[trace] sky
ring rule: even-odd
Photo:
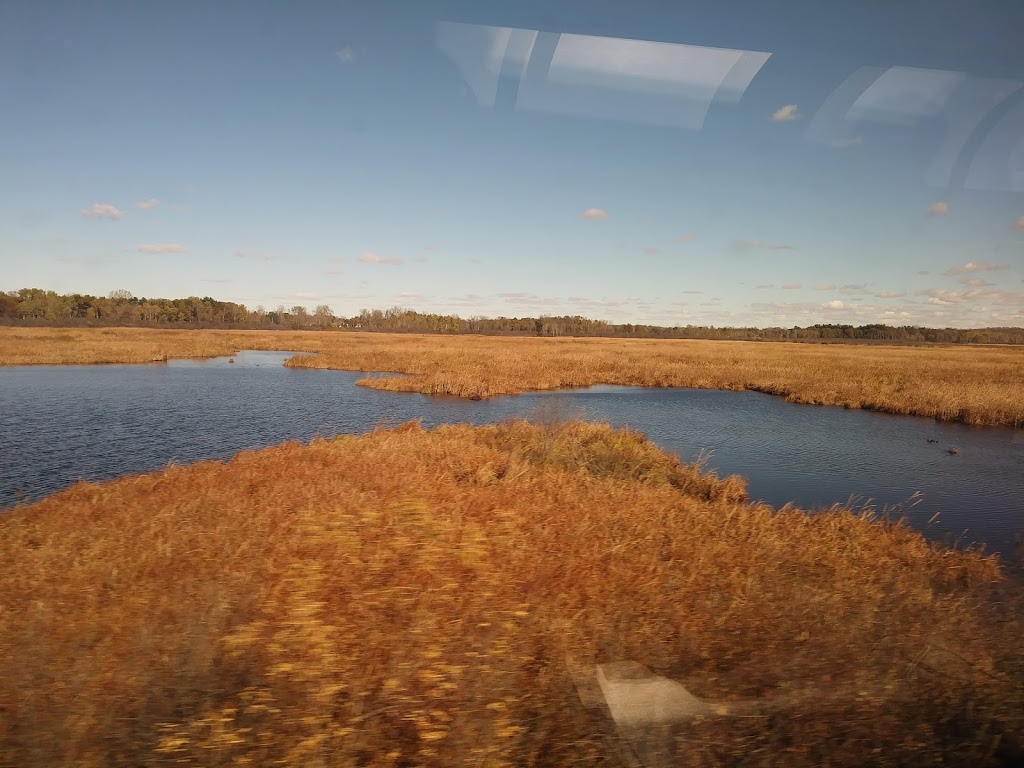
[[[207,296],[267,308],[328,305],[338,316],[392,306],[470,316],[580,315],[616,322],[761,326],[875,322],[959,327],[1024,326],[1024,45],[1024,4],[1007,2],[704,2],[477,2],[376,0],[364,2],[206,2],[1,0],[0,5],[0,291],[29,287],[102,295],[121,288],[141,297]]]

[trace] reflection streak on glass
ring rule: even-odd
[[[501,77],[519,78],[515,107],[523,109],[675,126],[700,131],[711,103],[735,104],[770,57],[769,53],[640,40],[536,31],[442,22],[437,25],[437,45],[455,63],[481,106],[495,106]]]

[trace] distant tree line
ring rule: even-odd
[[[877,341],[922,343],[1024,344],[1024,328],[938,329],[913,326],[818,324],[807,327],[721,327],[688,325],[671,327],[641,324],[615,324],[578,316],[543,316],[535,318],[480,317],[462,318],[456,315],[439,315],[395,307],[387,310],[363,310],[355,317],[342,321],[345,327],[371,331],[549,336],[758,340],[790,340]]]
[[[912,326],[821,324],[805,327],[767,327],[661,326],[641,324],[615,324],[578,316],[547,316],[518,318],[442,315],[395,307],[385,310],[363,310],[352,318],[337,317],[328,305],[319,305],[312,313],[302,306],[250,309],[240,303],[219,301],[208,296],[173,299],[136,297],[121,289],[102,297],[80,294],[61,294],[40,289],[24,289],[0,294],[0,323],[11,325],[108,325],[223,328],[305,329],[336,329],[417,333],[546,336],[810,341],[981,344],[1024,344],[1024,328],[941,329]]]
[[[64,294],[33,288],[0,294],[0,320],[8,324],[83,324],[145,326],[248,327],[327,328],[336,326],[339,322],[328,305],[320,305],[312,314],[302,305],[287,309],[282,305],[271,311],[261,306],[251,310],[242,304],[217,300],[207,296],[172,299],[136,297],[126,290],[116,290],[104,297],[81,294]]]

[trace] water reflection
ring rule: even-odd
[[[804,507],[826,506],[855,497],[882,505],[901,503],[920,491],[924,500],[908,512],[911,522],[932,537],[985,541],[995,550],[1010,551],[1016,531],[1024,530],[1024,432],[1020,430],[981,428],[866,412],[796,405],[760,393],[597,386],[586,390],[527,394],[479,401],[386,393],[355,386],[362,373],[285,368],[281,364],[291,353],[242,352],[234,360],[176,360],[157,366],[34,367],[0,368],[0,457],[0,506],[38,497],[70,485],[77,477],[99,480],[205,458],[227,458],[240,450],[322,435],[360,432],[421,417],[426,427],[448,422],[491,423],[514,416],[583,417],[638,429],[688,462],[710,452],[709,465],[720,473],[747,476],[752,496],[779,505],[792,501]]]

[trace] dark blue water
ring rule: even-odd
[[[709,465],[721,474],[739,473],[748,479],[751,496],[778,506],[790,501],[810,509],[856,498],[882,507],[907,501],[917,491],[923,500],[905,512],[911,523],[932,538],[984,542],[990,550],[1010,552],[1016,534],[1024,532],[1024,431],[938,423],[927,419],[797,405],[761,393],[615,387],[531,394],[480,401],[381,392],[354,385],[360,373],[285,368],[281,364],[290,353],[242,352],[234,360],[174,361],[161,365],[0,367],[0,507],[37,498],[65,487],[77,479],[100,480],[205,458],[228,458],[239,450],[321,435],[359,432],[420,417],[426,427],[447,422],[491,423],[512,416],[546,418],[580,416],[638,429],[688,462],[711,451]]]

